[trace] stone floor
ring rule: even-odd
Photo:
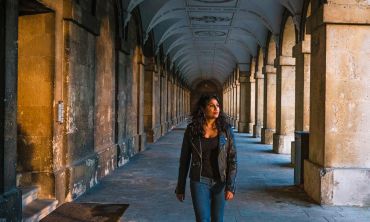
[[[370,208],[341,207],[321,206],[314,203],[299,189],[293,185],[293,168],[289,166],[290,156],[274,154],[270,145],[263,145],[259,143],[260,139],[253,138],[248,134],[235,134],[238,147],[238,163],[237,192],[234,200],[227,203],[225,211],[225,222],[244,221],[252,222],[257,221],[282,222],[297,221],[328,222],[334,221],[343,222],[347,221],[356,222],[370,221]],[[184,129],[184,125],[176,128],[153,144],[149,146],[147,150],[137,155],[128,163],[103,179],[100,184],[76,201],[81,202],[122,203],[130,204],[121,221],[130,222],[177,221],[175,222],[195,221],[193,214],[189,189],[187,190],[185,203],[181,203],[176,200],[174,192],[177,179],[178,161]]]

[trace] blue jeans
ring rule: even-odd
[[[191,180],[190,183],[190,187],[193,205],[197,222],[223,222],[224,211],[225,201],[224,191],[225,187],[225,183],[215,183],[212,179],[201,177],[199,182]]]

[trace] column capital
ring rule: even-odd
[[[255,81],[254,76],[248,76],[248,78],[247,82],[250,83],[254,83]]]
[[[264,77],[262,72],[257,71],[256,73],[255,71],[254,78],[257,79],[263,79]]]
[[[352,24],[370,25],[370,12],[368,7],[368,3],[364,0],[362,4],[361,3],[348,1],[348,4],[343,4],[327,3],[322,5],[308,18],[307,23],[307,31],[310,35],[314,29],[316,29],[324,24],[341,24],[345,25]]]
[[[275,67],[282,66],[295,66],[295,59],[294,57],[286,56],[280,56],[276,58],[274,62],[275,63]]]
[[[293,48],[293,57],[296,58],[300,55],[303,54],[310,54],[311,52],[311,39],[309,38],[296,44]]]
[[[276,67],[275,69],[274,65],[268,64],[269,65],[265,65],[263,68],[263,71],[261,71],[265,74],[276,74]]]

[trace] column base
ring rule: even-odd
[[[291,152],[291,141],[295,140],[294,139],[294,135],[282,135],[275,133],[273,135],[273,150],[275,153],[282,154],[290,154]]]
[[[261,131],[262,125],[260,125],[256,124],[258,125],[253,125],[253,137],[257,138],[260,137],[261,137]]]
[[[234,121],[234,127],[237,131],[238,130],[239,124],[239,120],[237,119],[235,120]]]
[[[274,129],[266,128],[262,128],[261,131],[261,143],[266,144],[273,144],[273,135],[275,132],[275,130]]]
[[[147,137],[146,132],[145,134],[144,132],[140,134],[139,137],[139,151],[141,152],[145,150],[147,144],[146,137]]]
[[[161,136],[164,136],[167,132],[167,124],[166,123],[162,123],[161,126]]]
[[[309,160],[304,160],[304,189],[307,194],[318,203],[323,204],[342,206],[370,206],[370,168],[325,168],[314,163]]]
[[[249,134],[253,134],[253,129],[254,123],[248,123],[248,132]]]
[[[238,125],[238,132],[241,133],[248,133],[248,125],[249,127],[248,123],[244,122],[239,122]]]
[[[161,126],[158,126],[146,132],[146,142],[148,143],[152,143],[156,141],[161,135]]]

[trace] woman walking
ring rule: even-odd
[[[200,97],[196,108],[192,114],[192,119],[185,132],[181,151],[179,171],[177,187],[175,192],[178,200],[182,202],[185,198],[185,187],[187,174],[190,166],[190,188],[193,205],[197,222],[218,222],[223,220],[225,200],[232,200],[235,193],[235,181],[237,169],[237,160],[236,149],[233,132],[220,108],[219,100],[217,96],[209,96],[205,95]]]

